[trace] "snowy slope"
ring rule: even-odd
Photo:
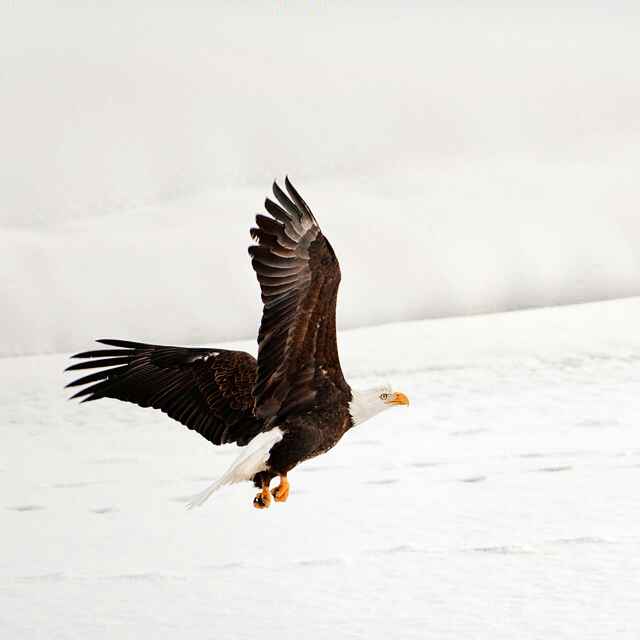
[[[184,511],[185,500],[222,472],[237,449],[215,447],[156,412],[108,401],[81,406],[67,401],[61,389],[63,356],[40,356],[0,360],[0,504],[2,508],[2,544],[0,548],[0,629],[6,638],[209,638],[234,640],[259,638],[637,638],[640,631],[640,424],[640,298],[603,303],[461,319],[398,324],[344,333],[340,337],[343,366],[354,387],[387,380],[412,398],[411,408],[389,411],[347,435],[335,450],[293,471],[290,502],[259,513],[250,505],[254,490],[248,484],[224,490],[198,511]]]
[[[259,320],[257,286],[247,258],[248,230],[274,178],[289,173],[311,205],[340,258],[343,274],[338,325],[347,328],[406,320],[490,312],[640,295],[640,145],[638,73],[640,14],[635,3],[507,3],[491,8],[470,3],[405,3],[337,2],[182,2],[36,3],[0,2],[0,290],[7,301],[0,314],[0,355],[65,352],[97,333],[110,332],[189,342],[253,337]]]

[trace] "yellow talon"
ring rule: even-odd
[[[271,491],[272,494],[276,502],[285,502],[289,495],[290,487],[289,482],[286,476],[281,475],[279,485]]]

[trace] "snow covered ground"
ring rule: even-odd
[[[0,495],[2,534],[0,549],[0,626],[3,638],[208,638],[237,640],[260,638],[637,638],[640,633],[640,298],[593,304],[459,319],[397,324],[344,333],[340,335],[343,366],[354,387],[388,381],[411,397],[411,408],[391,410],[350,433],[333,451],[293,471],[290,502],[260,512],[251,507],[254,489],[247,484],[225,490],[197,511],[185,511],[185,500],[220,474],[235,454],[235,447],[216,448],[161,414],[112,401],[81,405],[64,400],[62,355],[0,359]]]

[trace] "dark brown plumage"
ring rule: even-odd
[[[182,348],[108,339],[97,341],[113,348],[85,352],[72,356],[83,361],[69,367],[68,371],[96,368],[100,370],[71,382],[68,386],[85,386],[74,396],[89,401],[105,398],[113,398],[159,409],[215,444],[234,442],[244,446],[259,433],[278,427],[284,432],[282,438],[270,449],[267,468],[255,474],[253,481],[263,488],[274,475],[283,476],[299,462],[330,449],[352,424],[349,409],[351,391],[342,374],[337,350],[335,313],[340,274],[339,264],[331,246],[322,233],[312,212],[287,178],[285,194],[274,182],[273,191],[276,201],[266,200],[265,207],[270,216],[258,215],[251,234],[256,243],[249,250],[261,290],[264,307],[258,339],[258,362],[248,353],[211,348]]]
[[[258,377],[254,391],[256,415],[263,418],[284,417],[293,412],[300,412],[317,402],[325,381],[350,398],[350,391],[341,371],[337,349],[335,320],[337,293],[341,275],[338,261],[331,246],[322,233],[311,211],[287,179],[285,182],[290,198],[274,183],[274,194],[279,204],[266,199],[265,208],[274,218],[257,215],[257,227],[250,231],[259,244],[248,249],[260,284],[264,309],[258,340]]]
[[[66,386],[70,387],[91,384],[75,394],[72,398],[83,398],[83,402],[105,398],[113,398],[134,403],[140,406],[159,409],[171,417],[197,432],[216,445],[234,442],[240,445],[246,444],[262,429],[264,422],[253,415],[253,388],[256,376],[256,359],[244,352],[215,349],[160,346],[121,340],[103,339],[97,342],[117,348],[82,352],[71,357],[85,360],[70,366],[67,371],[100,368],[98,372],[77,379]]]

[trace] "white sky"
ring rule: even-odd
[[[341,258],[344,276],[339,315],[341,326],[579,301],[640,293],[640,73],[640,14],[633,3],[595,7],[480,10],[459,2],[455,8],[371,8],[359,3],[298,8],[289,3],[265,3],[238,11],[219,3],[199,8],[157,8],[146,2],[91,9],[56,9],[25,3],[0,9],[0,238],[0,286],[9,292],[9,309],[0,319],[0,354],[72,349],[101,332],[176,342],[254,336],[259,312],[257,289],[246,258],[247,230],[273,178],[289,172],[312,206]]]

